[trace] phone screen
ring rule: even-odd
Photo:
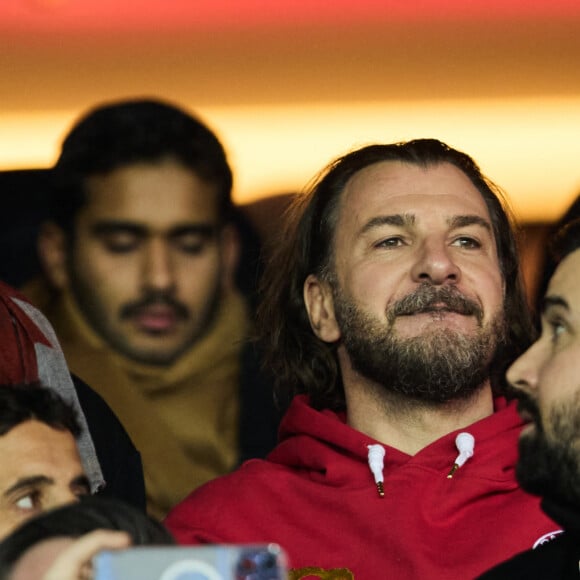
[[[95,580],[287,580],[287,559],[283,550],[275,544],[263,545],[212,545],[189,547],[165,547],[143,546],[117,551],[104,551],[93,558],[94,576]]]

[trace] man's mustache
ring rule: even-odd
[[[457,313],[468,316],[475,316],[480,324],[483,320],[483,311],[479,304],[475,301],[463,295],[454,286],[435,286],[428,284],[422,284],[414,291],[403,298],[395,302],[388,310],[388,318],[391,323],[399,316],[407,316],[425,312],[432,312],[444,310]]]
[[[532,422],[538,427],[542,428],[541,420],[541,416],[537,405],[533,399],[528,395],[525,392],[512,388],[512,392],[517,399],[517,410],[520,415],[526,415],[530,417]]]
[[[149,292],[141,299],[127,304],[123,306],[120,312],[121,319],[131,318],[138,315],[147,308],[161,305],[170,307],[174,312],[175,316],[182,319],[189,318],[189,309],[170,295],[164,292]]]

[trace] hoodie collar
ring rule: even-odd
[[[385,452],[382,458],[384,477],[388,480],[389,475],[402,466],[415,464],[423,469],[432,470],[447,477],[459,457],[456,439],[460,432],[468,432],[475,441],[475,459],[470,459],[461,470],[475,476],[511,481],[517,458],[517,441],[522,424],[513,403],[508,403],[502,398],[495,399],[495,413],[465,428],[448,434],[432,443],[413,456],[407,454],[373,439],[347,425],[345,414],[326,410],[319,411],[312,408],[306,395],[298,395],[294,399],[280,426],[280,443],[268,458],[273,462],[286,465],[309,473],[310,478],[323,480],[327,485],[337,486],[357,484],[356,482],[377,483],[369,463],[369,446],[381,445]]]

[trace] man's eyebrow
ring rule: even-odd
[[[552,296],[547,296],[543,298],[542,305],[542,312],[546,312],[549,308],[558,307],[558,306],[563,308],[566,310],[570,309],[568,302],[562,297],[557,295],[550,295]]]
[[[48,477],[43,475],[34,476],[26,477],[20,479],[10,487],[4,491],[4,496],[8,496],[22,489],[33,487],[37,487],[41,486],[54,484],[54,479]]]
[[[400,227],[411,226],[415,224],[416,219],[414,215],[410,214],[395,214],[391,215],[384,215],[375,217],[368,221],[360,230],[360,234],[364,234],[373,229],[386,225],[390,225]]]
[[[145,235],[147,231],[147,228],[130,221],[109,219],[107,220],[101,220],[94,223],[90,228],[93,235],[102,236],[120,232],[120,231],[136,235]]]
[[[385,225],[390,225],[400,227],[409,227],[415,225],[416,221],[415,215],[411,214],[393,214],[374,217],[365,224],[361,230],[361,235],[375,228]],[[484,218],[478,215],[459,215],[449,218],[447,221],[450,228],[455,229],[473,225],[477,225],[482,227],[492,234],[493,230],[490,222]]]
[[[109,219],[111,220],[101,220],[94,223],[91,227],[92,234],[98,236],[105,236],[121,232],[143,237],[147,235],[149,231],[147,227],[130,221]],[[178,225],[171,228],[168,235],[171,237],[177,237],[185,235],[198,235],[209,238],[215,235],[220,227],[216,224],[212,223],[189,223]]]
[[[205,223],[197,223],[195,224],[186,224],[177,226],[171,229],[169,233],[169,237],[178,237],[186,235],[197,235],[207,238],[212,237],[217,234],[219,227],[217,224]]]
[[[461,228],[473,225],[477,225],[482,227],[492,234],[493,230],[490,222],[484,218],[478,215],[469,215],[459,215],[449,218],[448,223],[451,229],[456,229]]]

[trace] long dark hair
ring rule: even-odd
[[[277,400],[284,407],[296,393],[308,393],[313,407],[339,410],[345,407],[344,391],[335,352],[336,345],[324,343],[312,333],[303,298],[303,283],[312,273],[324,279],[330,272],[339,204],[344,187],[354,174],[373,164],[390,160],[424,166],[450,163],[462,171],[482,195],[490,215],[505,289],[504,305],[507,330],[505,344],[500,345],[491,366],[493,375],[491,381],[496,391],[503,390],[505,369],[530,344],[534,333],[520,271],[514,222],[501,190],[483,175],[473,159],[435,139],[419,139],[407,142],[366,146],[336,159],[321,173],[306,193],[298,196],[286,215],[286,228],[272,249],[261,285],[261,304],[258,311],[258,337],[264,350],[264,366],[273,378]]]

